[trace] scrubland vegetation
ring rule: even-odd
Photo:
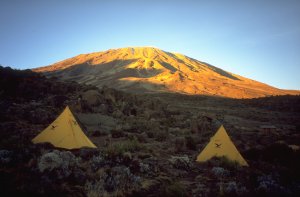
[[[300,196],[300,153],[299,149],[300,137],[299,123],[300,115],[300,96],[283,96],[241,100],[216,97],[194,96],[167,94],[134,95],[107,88],[98,89],[92,86],[82,85],[72,82],[60,82],[54,78],[46,78],[30,71],[20,71],[0,67],[0,196],[85,196],[92,197],[107,196]],[[31,140],[60,114],[66,105],[70,106],[86,134],[98,148],[94,149],[84,149],[69,151],[61,149],[54,149],[51,144],[32,145]],[[195,159],[221,124],[225,126],[233,141],[250,166],[241,167],[225,158],[215,158],[205,163],[197,163]],[[261,131],[259,125],[275,125],[277,130],[267,132]]]

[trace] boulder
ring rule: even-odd
[[[191,162],[188,156],[186,155],[182,155],[184,156],[171,156],[171,160],[170,158],[169,161],[173,167],[177,168],[178,169],[182,169],[186,170],[190,169],[191,166]]]
[[[99,105],[103,99],[102,98],[102,97],[98,91],[96,90],[89,90],[85,92],[82,95],[82,99],[86,101],[89,106],[92,106]]]

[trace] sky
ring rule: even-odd
[[[15,0],[0,0],[0,64],[19,69],[25,69],[48,65],[80,54],[107,50],[113,48],[118,48],[134,46],[153,46],[169,52],[177,52],[208,63],[230,72],[284,89],[300,89],[300,0],[254,0],[248,1],[232,0],[114,0]]]

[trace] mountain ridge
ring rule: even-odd
[[[300,91],[292,90],[282,90],[254,80],[232,73],[198,60],[189,57],[179,53],[172,53],[153,47],[125,47],[127,48],[110,49],[106,51],[82,54],[58,62],[48,66],[32,69],[36,72],[42,72],[49,76],[55,76],[65,80],[74,80],[80,83],[84,83],[94,85],[98,87],[107,86],[126,91],[140,93],[163,92],[174,92],[186,94],[209,95],[234,98],[255,98],[275,95],[300,94]]]

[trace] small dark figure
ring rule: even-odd
[[[221,144],[219,144],[215,143],[216,147],[216,148],[220,148]]]

